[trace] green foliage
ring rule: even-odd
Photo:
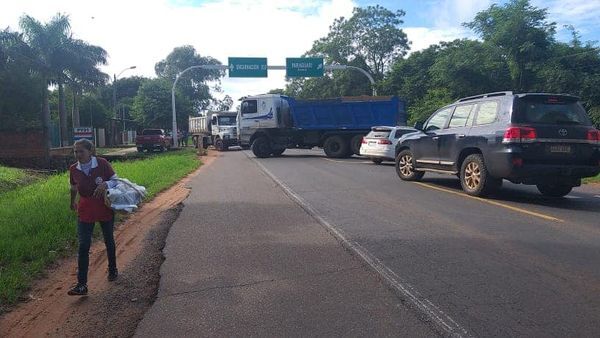
[[[473,21],[464,25],[474,30],[487,43],[497,47],[503,57],[507,58],[512,80],[512,88],[516,90],[527,91],[535,81],[535,72],[537,67],[548,55],[548,51],[553,43],[556,23],[547,21],[547,10],[538,8],[531,5],[529,0],[511,0],[501,6],[494,4],[488,9],[478,13]]]
[[[25,171],[25,170],[14,168],[2,166],[0,164],[0,196],[5,192],[15,189],[15,188],[29,184],[39,179],[39,175],[32,174]]]
[[[181,91],[193,104],[196,110],[206,109],[214,100],[210,93],[207,82],[218,82],[225,73],[219,70],[193,69],[186,72],[179,80],[177,86]],[[193,46],[185,45],[186,46],[177,47],[163,60],[159,61],[155,66],[155,72],[161,78],[168,79],[172,83],[178,74],[190,66],[203,65],[221,65],[219,61],[209,56],[205,57],[198,54]]]
[[[312,48],[305,55],[310,56],[323,56],[327,64],[341,64],[355,66],[366,70],[377,80],[381,80],[393,61],[405,55],[409,48],[408,40],[406,34],[399,28],[403,23],[401,18],[405,15],[404,11],[391,11],[381,6],[377,5],[364,8],[357,7],[353,11],[353,15],[349,18],[340,17],[331,25],[328,35],[314,42]],[[336,71],[324,77],[307,79],[301,78],[291,80],[286,87],[286,94],[302,98],[316,98],[370,94],[371,86],[368,80],[364,75],[354,71]]]
[[[411,125],[417,122],[424,122],[436,111],[440,108],[451,103],[455,100],[447,89],[430,89],[420,101],[419,99],[416,103],[409,107],[408,111],[409,119],[408,124]]]
[[[172,121],[172,107],[171,94],[172,84],[170,80],[162,78],[150,79],[143,82],[134,100],[132,115],[141,126],[155,128],[170,129]],[[194,111],[192,102],[178,90],[176,90],[176,99],[177,121],[178,125],[183,126],[187,126],[188,122],[188,116],[192,115]]]
[[[76,247],[77,236],[75,227],[76,215],[69,208],[69,200],[68,173],[53,176],[46,180],[13,190],[0,195],[0,234],[0,253],[0,304],[13,304],[17,298],[42,271],[46,266],[62,256],[71,254]],[[199,160],[192,149],[158,155],[146,160],[118,163],[113,165],[119,175],[146,187],[149,199],[162,190],[170,186],[199,166]]]

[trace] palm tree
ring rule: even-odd
[[[64,73],[68,61],[66,57],[68,44],[71,38],[70,23],[68,16],[59,13],[48,22],[44,24],[32,17],[27,15],[23,16],[20,21],[20,25],[23,32],[25,42],[29,45],[33,53],[36,57],[32,64],[32,69],[40,75],[41,80],[44,84],[43,94],[42,115],[42,125],[47,138],[48,147],[51,147],[51,137],[49,132],[50,124],[50,114],[47,85],[58,85],[59,91],[59,112],[61,135],[61,141],[64,146],[68,143],[66,128],[66,113],[65,109],[63,84],[65,80]]]
[[[106,84],[110,77],[98,69],[98,65],[105,65],[107,61],[107,53],[103,48],[89,44],[84,41],[76,39],[72,39],[68,50],[69,56],[69,64],[66,70],[66,76],[73,95],[72,119],[74,128],[80,125],[79,108],[78,103],[84,89],[89,90],[96,86]]]

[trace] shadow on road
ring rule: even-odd
[[[534,186],[516,185],[504,181],[503,187],[492,195],[485,198],[503,202],[511,202],[541,206],[550,207],[560,209],[585,211],[596,212],[600,211],[600,199],[595,199],[591,194],[579,193],[585,197],[573,199],[569,198],[552,198],[541,195]],[[445,178],[440,178],[436,177],[428,178],[426,175],[422,182],[433,184],[437,186],[453,190],[462,193],[462,189],[459,180],[451,177]]]

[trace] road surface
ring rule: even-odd
[[[212,169],[220,168],[225,172],[204,176],[205,183],[192,186],[197,199],[206,199],[200,204],[186,205],[186,209],[204,207],[202,214],[210,218],[213,225],[234,227],[236,232],[251,239],[253,231],[245,232],[240,225],[278,219],[293,209],[290,200],[313,217],[293,216],[297,223],[289,221],[305,234],[305,224],[316,221],[368,267],[369,273],[377,276],[394,292],[382,298],[401,312],[387,313],[386,319],[402,323],[409,312],[439,333],[466,336],[600,336],[600,189],[593,187],[577,188],[563,200],[542,197],[535,188],[506,183],[500,193],[489,199],[472,198],[463,194],[455,177],[427,174],[421,183],[403,182],[397,177],[392,164],[377,166],[364,159],[328,159],[319,151],[288,150],[282,158],[256,159],[247,151],[225,152]],[[416,334],[427,334],[426,330],[410,320],[404,326]],[[182,220],[181,229],[204,223],[199,218]],[[248,191],[256,191],[267,185],[272,196],[249,195]],[[170,235],[168,248],[185,247],[170,239],[185,236],[177,233]],[[230,183],[229,193],[218,194],[215,181],[222,186]],[[361,331],[393,334],[389,326],[377,326],[378,330]],[[267,205],[272,198],[279,199],[287,209]],[[340,299],[347,307],[356,306],[357,299]],[[181,271],[165,269],[163,279],[173,279],[167,274]],[[224,206],[231,213],[226,216],[212,209],[223,210]],[[240,204],[238,193],[250,199]],[[378,317],[390,309],[378,307]],[[249,213],[259,218],[236,217]],[[240,269],[235,266],[224,266],[219,269]],[[296,316],[293,311],[279,316]],[[223,242],[231,238],[211,238]],[[210,193],[219,197],[211,202]],[[234,255],[223,249],[222,255]],[[349,332],[335,331],[343,335]]]

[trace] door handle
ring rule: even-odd
[[[458,133],[457,138],[464,138],[467,136],[464,134],[459,134]]]

